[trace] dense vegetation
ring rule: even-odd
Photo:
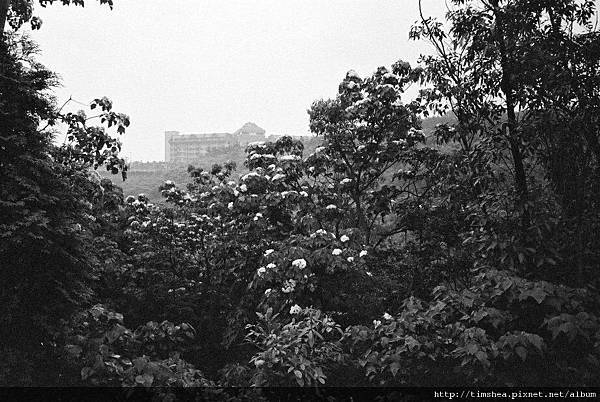
[[[593,1],[544,1],[454,0],[443,24],[425,17],[409,32],[412,38],[432,42],[438,53],[421,59],[415,68],[402,60],[363,79],[351,70],[342,80],[336,98],[316,101],[310,108],[310,128],[322,144],[311,153],[290,137],[248,146],[242,176],[228,163],[189,168],[189,184],[183,188],[166,179],[160,188],[164,204],[143,195],[125,197],[120,187],[93,171],[101,168],[126,178],[126,165],[119,157],[120,143],[108,131],[125,132],[130,118],[113,110],[110,100],[101,97],[90,104],[100,117],[61,113],[48,93],[57,80],[34,60],[35,45],[17,32],[5,33],[0,50],[0,340],[0,384],[25,385],[209,386],[504,385],[598,385],[600,380],[599,265],[600,256],[599,161],[599,84],[600,37],[592,25]],[[433,128],[431,140],[425,141],[421,121],[431,115],[452,116]],[[68,124],[67,140],[60,146],[53,145],[53,125],[59,121]],[[422,85],[420,96],[414,100],[400,99],[408,85]]]

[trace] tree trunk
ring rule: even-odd
[[[508,122],[506,135],[508,139],[515,172],[515,187],[517,194],[517,206],[522,212],[522,230],[526,231],[530,223],[530,217],[527,208],[528,188],[523,155],[520,145],[520,140],[518,132],[516,115],[515,111],[517,104],[514,95],[512,79],[512,68],[509,57],[503,25],[504,21],[497,1],[493,1],[497,32],[497,40],[502,72],[501,84],[501,89],[505,96]]]
[[[0,0],[0,36],[2,36],[5,28],[5,26],[10,0]]]

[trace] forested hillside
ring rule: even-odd
[[[318,142],[308,146],[290,137],[249,145],[236,165],[217,158],[183,172],[164,171],[155,193],[140,178],[135,188],[130,187],[119,139],[135,121],[115,110],[109,98],[97,97],[86,111],[63,114],[51,91],[58,83],[55,74],[36,62],[36,46],[19,28],[25,22],[40,26],[31,9],[53,1],[9,1],[8,23],[0,46],[0,349],[0,385],[98,385],[131,387],[250,386],[596,386],[600,384],[600,169],[600,36],[594,24],[594,1],[450,0],[451,10],[442,22],[423,16],[407,35],[434,47],[436,53],[411,64],[402,60],[362,77],[352,70],[340,79],[337,96],[307,104],[311,130]],[[53,142],[58,122],[68,125],[67,140],[60,146]],[[413,100],[403,93],[410,85],[423,88]]]

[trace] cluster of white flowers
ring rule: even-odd
[[[297,304],[296,304],[290,308],[290,314],[292,314],[292,315],[300,313],[302,310],[302,308]]]
[[[301,157],[297,155],[285,155],[279,158],[282,161],[294,161],[301,160]]]
[[[344,243],[350,240],[350,239],[347,235],[343,235],[340,237],[340,241],[343,243]]]
[[[366,270],[366,274],[370,277],[374,276],[373,275],[371,272],[367,271]]]
[[[165,181],[165,185],[169,185],[170,186],[175,184],[170,180],[166,180],[168,181]]]
[[[283,179],[286,177],[285,174],[278,173],[274,175],[271,179],[271,181],[275,181]]]
[[[359,253],[359,257],[363,257],[367,255],[369,253],[365,250],[363,250]]]
[[[351,263],[354,261],[354,257],[351,256],[347,258],[347,260],[350,264]]]
[[[285,198],[289,196],[289,195],[293,195],[297,194],[297,192],[293,190],[289,191],[285,191],[281,192],[282,199],[283,198]]]
[[[349,70],[346,75],[347,78],[355,78],[360,79],[360,77],[355,70]]]
[[[263,141],[258,141],[256,142],[252,142],[247,145],[249,147],[256,146],[263,147],[265,146],[265,142]]]
[[[326,149],[325,147],[321,146],[320,146],[315,149],[315,153],[319,153],[325,151]]]
[[[341,186],[342,185],[345,185],[351,183],[352,181],[352,179],[348,178],[344,178],[344,179],[340,181]]]
[[[303,259],[297,259],[292,262],[292,266],[294,267],[302,270],[302,269],[306,268],[307,264],[307,262]]]
[[[274,250],[273,249],[269,249],[265,251],[264,254],[265,257],[269,256],[270,254],[274,252]]]
[[[293,279],[289,279],[285,281],[284,286],[281,290],[285,293],[291,293],[295,288],[297,282]]]
[[[269,288],[265,290],[264,294],[265,296],[269,296],[272,292],[272,290],[273,289]]]
[[[256,213],[253,219],[254,221],[258,221],[259,219],[263,217],[262,213],[258,212],[260,213]]]
[[[375,329],[379,327],[380,326],[382,322],[379,320],[373,320],[373,322]]]
[[[228,205],[228,209],[232,210],[234,206],[234,203],[233,202],[229,202]]]
[[[240,191],[245,192],[247,191],[247,187],[246,184],[242,184],[240,187]]]
[[[307,197],[309,196],[307,192],[305,191],[301,191],[299,194],[303,197]]]
[[[326,209],[329,210],[337,209],[337,206],[332,204],[330,204],[326,206]]]
[[[386,320],[391,320],[392,318],[392,316],[388,313],[387,312],[383,314],[383,318]]]
[[[342,250],[338,248],[337,248],[332,251],[332,255],[337,256],[342,254]]]
[[[398,76],[392,73],[388,72],[383,75],[384,80],[385,79],[393,79],[398,80],[399,78]]]
[[[258,276],[262,276],[266,271],[266,268],[264,267],[260,267],[257,271]]]
[[[272,263],[268,263],[270,264],[267,264],[266,268],[271,269],[272,269],[276,268],[276,264]]]
[[[241,177],[242,182],[243,181],[247,181],[249,178],[254,177],[262,177],[256,172],[251,172]]]

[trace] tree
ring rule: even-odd
[[[515,249],[521,268],[531,270],[552,259],[532,261],[527,255],[534,249],[546,248],[551,253],[552,244],[540,236],[543,221],[548,221],[548,216],[542,217],[540,213],[547,209],[538,197],[539,153],[546,146],[545,134],[559,131],[542,128],[542,121],[549,122],[550,110],[561,110],[567,105],[575,106],[580,112],[571,111],[570,117],[584,111],[578,107],[584,103],[573,98],[585,99],[588,106],[594,95],[581,96],[582,91],[572,91],[566,87],[582,88],[581,83],[590,80],[589,68],[595,64],[590,51],[584,62],[576,62],[574,55],[583,56],[580,38],[594,36],[577,34],[580,30],[590,31],[594,7],[593,1],[501,1],[491,0],[472,1],[456,0],[447,15],[449,29],[444,29],[442,24],[421,14],[421,21],[411,31],[411,38],[426,38],[433,44],[437,54],[421,58],[426,66],[425,78],[433,87],[422,94],[430,109],[440,113],[450,108],[459,121],[455,128],[442,127],[435,133],[442,141],[457,140],[474,164],[482,155],[486,164],[513,177],[513,186],[508,198],[514,200],[513,211],[520,219]],[[581,137],[592,150],[595,146],[597,133],[587,113],[588,120],[579,119]],[[498,191],[494,197],[493,192],[487,192],[487,199],[496,201],[486,206],[484,212],[507,210]],[[594,49],[589,39],[586,49]],[[473,149],[477,149],[478,153],[469,153]]]
[[[6,22],[16,31],[25,23],[29,21],[31,23],[32,29],[39,29],[43,21],[38,17],[33,16],[33,7],[36,0],[0,0],[0,32],[4,33]],[[42,7],[46,7],[49,3],[51,5],[55,2],[67,5],[84,6],[86,0],[37,0]],[[113,0],[99,0],[100,4],[107,4],[112,10],[113,4]]]
[[[59,323],[90,297],[89,279],[92,273],[91,266],[97,252],[90,247],[89,237],[94,220],[92,205],[96,193],[101,190],[99,181],[95,183],[88,169],[105,164],[112,172],[122,172],[125,167],[124,161],[117,156],[120,146],[118,139],[109,136],[104,128],[86,124],[83,114],[61,114],[48,92],[57,82],[55,76],[35,61],[36,45],[25,38],[9,35],[0,45],[0,239],[0,293],[2,324],[2,337],[10,347],[18,349],[26,358],[39,359],[48,358],[52,336]],[[100,119],[122,132],[129,123],[127,116],[113,112],[109,100],[95,100],[92,105],[101,105]],[[52,126],[58,121],[67,123],[69,136],[61,147],[54,146]]]

